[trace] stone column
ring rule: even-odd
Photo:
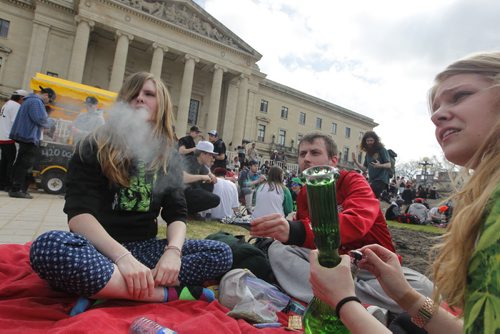
[[[124,78],[129,42],[133,40],[134,36],[120,31],[116,31],[117,41],[115,52],[113,65],[109,87],[109,90],[117,92],[121,87]]]
[[[34,22],[27,60],[24,72],[23,81],[22,87],[30,88],[29,84],[31,79],[37,72],[41,72],[44,62],[44,58],[50,27],[49,25],[43,24],[39,22]]]
[[[231,142],[234,128],[236,112],[238,101],[238,89],[236,80],[231,80],[227,87],[227,97],[225,105],[224,116],[223,122],[221,122],[222,131],[218,131],[222,133],[222,138],[226,143],[228,150],[235,150],[233,149],[239,145],[228,147]]]
[[[245,126],[247,108],[248,92],[248,76],[241,74],[240,76],[238,94],[238,100],[235,121],[233,131],[232,139],[233,147],[236,147],[241,144],[243,138],[243,134]]]
[[[195,66],[195,65],[200,59],[191,55],[187,54],[185,57],[185,64],[180,94],[175,131],[178,137],[182,137],[186,134],[188,117],[192,88]]]
[[[68,77],[69,80],[81,83],[83,75],[85,64],[90,33],[95,24],[95,22],[77,15],[74,20],[78,23],[75,37],[73,47],[70,63]]]
[[[168,52],[168,48],[159,44],[155,42],[155,43],[152,44],[153,50],[153,54],[150,71],[153,74],[158,78],[161,78],[162,67],[164,54],[166,52]]]
[[[209,132],[212,129],[217,129],[218,116],[219,112],[222,85],[223,73],[227,71],[224,67],[216,64],[214,67],[214,71],[211,91],[207,122],[206,124],[206,128]]]

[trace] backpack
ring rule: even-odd
[[[389,178],[393,178],[395,174],[395,168],[397,153],[395,152],[391,149],[387,150],[390,159],[391,167],[389,171]]]
[[[220,241],[230,246],[233,254],[233,263],[231,269],[236,269],[238,268],[250,270],[255,276],[268,282],[274,282],[272,270],[267,257],[267,251],[266,253],[256,245],[248,243],[243,236],[236,236],[229,233],[220,231],[216,233],[208,235],[205,239]]]

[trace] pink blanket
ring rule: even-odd
[[[131,323],[136,317],[145,316],[181,334],[240,333],[290,333],[283,328],[271,329],[256,329],[250,324],[243,320],[237,320],[225,315],[229,310],[216,301],[209,303],[201,301],[177,301],[164,304],[130,302],[126,301],[108,301],[98,307],[93,308],[73,317],[69,317],[69,312],[78,297],[52,290],[45,281],[33,272],[29,264],[29,244],[22,245],[12,244],[10,245],[0,245],[0,333],[9,333],[127,333]],[[286,324],[288,316],[280,312],[279,317],[281,324]]]

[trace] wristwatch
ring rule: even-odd
[[[428,297],[426,297],[424,304],[420,307],[418,311],[416,316],[412,317],[411,320],[414,324],[420,328],[423,328],[430,320],[434,314],[436,309],[436,308],[432,299]]]

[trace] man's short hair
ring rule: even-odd
[[[213,174],[218,177],[225,176],[227,172],[228,171],[224,168],[222,167],[218,167],[213,170]]]
[[[309,133],[304,136],[300,139],[298,146],[300,150],[301,143],[306,142],[312,144],[315,140],[320,139],[324,141],[328,157],[331,158],[338,155],[338,150],[337,146],[331,137],[327,135],[317,132],[312,132],[314,133]]]
[[[252,160],[249,162],[249,166],[256,165],[258,165],[258,161],[254,160]]]

